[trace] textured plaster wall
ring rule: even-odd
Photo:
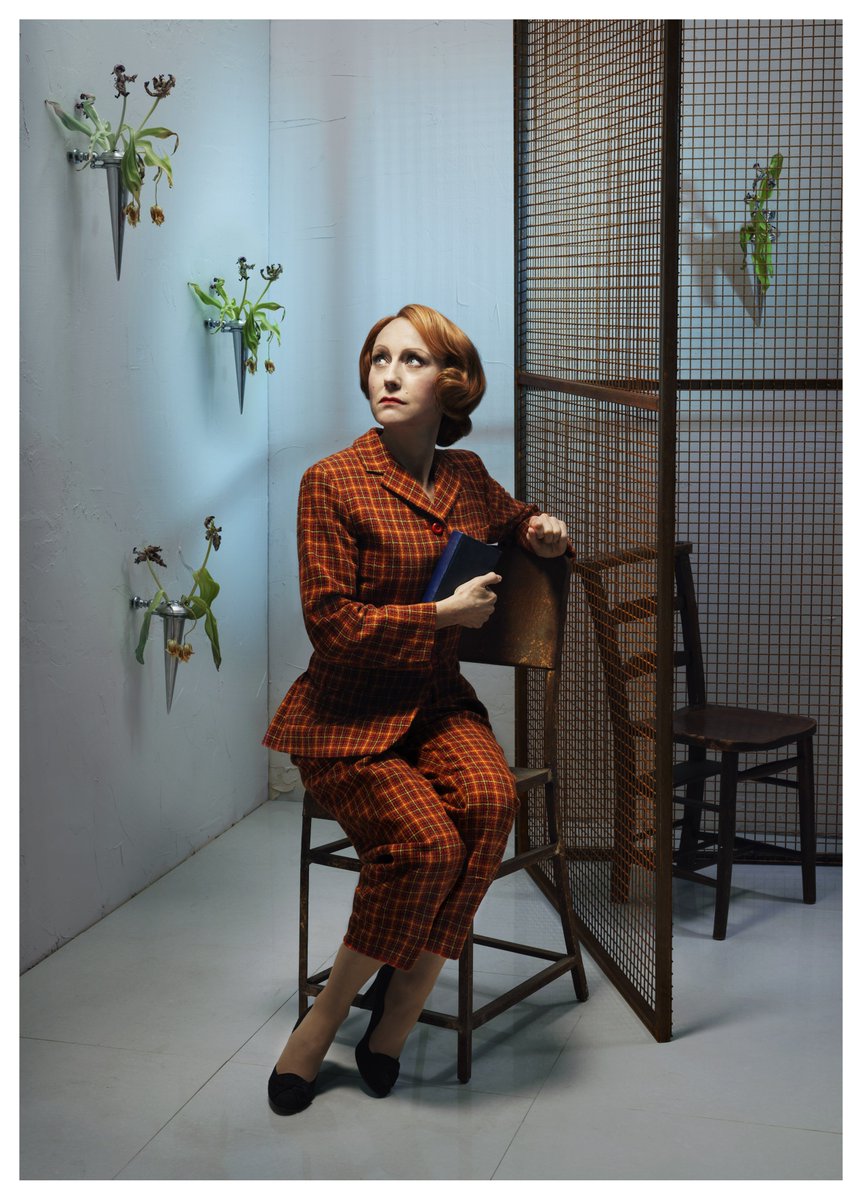
[[[410,302],[428,303],[454,318],[476,342],[488,373],[488,393],[474,416],[474,431],[464,444],[480,453],[492,473],[510,489],[513,484],[513,238],[511,21],[276,21],[272,23],[271,157],[270,200],[272,254],[282,259],[294,298],[286,340],[291,371],[274,377],[270,391],[270,710],[307,663],[309,648],[299,608],[295,538],[295,508],[300,475],[311,462],[346,445],[372,425],[356,376],[359,347],[375,319]],[[511,744],[513,693],[509,672],[470,671],[490,709],[501,741]],[[275,791],[295,791],[297,777],[286,756],[272,754],[270,780]]]
[[[185,281],[230,275],[240,253],[259,264],[267,262],[268,96],[269,27],[266,21],[23,21],[21,29],[21,335],[22,777],[21,852],[23,966],[32,964],[181,861],[266,797],[266,753],[258,743],[266,721],[267,387],[262,377],[249,381],[244,415],[240,417],[227,338],[207,338]],[[159,188],[166,224],[127,230],[121,282],[114,277],[105,181],[97,171],[73,172],[63,154],[75,137],[62,131],[43,106],[47,96],[70,108],[81,91],[95,92],[102,115],[118,119],[110,71],[118,61],[139,75],[129,113],[142,118],[143,80],[158,72],[177,75],[176,91],[158,111],[180,134],[173,191]],[[203,551],[203,518],[212,512],[224,528],[224,543],[210,565],[223,590],[217,602],[224,661],[217,675],[202,631],[194,637],[197,654],[180,671],[171,717],[166,716],[161,625],[156,619],[143,668],[133,658],[141,617],[129,611],[129,592],[152,595],[146,568],[132,566],[132,546],[158,542],[168,562],[163,582],[179,593],[191,584],[177,549],[196,567]],[[214,103],[215,92],[230,93],[230,104]]]

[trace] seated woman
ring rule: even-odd
[[[365,1084],[379,1097],[388,1094],[398,1076],[400,1052],[446,959],[459,958],[478,905],[498,869],[517,808],[514,782],[483,706],[458,668],[459,627],[481,627],[493,613],[500,576],[493,572],[471,579],[443,601],[419,601],[452,529],[491,543],[514,539],[537,554],[551,558],[567,551],[567,530],[562,522],[510,497],[469,450],[442,450],[471,431],[470,414],[485,392],[485,378],[477,350],[459,327],[431,308],[412,304],[374,324],[360,352],[360,383],[378,425],[345,449],[309,467],[301,483],[298,512],[300,588],[305,622],[314,649],[308,668],[286,694],[265,736],[264,745],[291,755],[305,786],[348,834],[362,862],[352,913],[327,984],[289,1039],[269,1079],[270,1104],[279,1115],[299,1112],[312,1102],[319,1067],[355,996],[376,972],[371,1020],[355,1054]]]

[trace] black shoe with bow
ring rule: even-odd
[[[294,1073],[278,1073],[274,1067],[268,1082],[268,1096],[271,1109],[278,1115],[293,1115],[309,1107],[315,1096],[317,1077],[309,1082]],[[294,1027],[295,1031],[308,1012],[301,1014]]]

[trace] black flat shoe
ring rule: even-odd
[[[390,1092],[398,1077],[400,1069],[400,1063],[398,1059],[385,1054],[372,1052],[369,1047],[370,1039],[383,1014],[386,992],[395,970],[387,965],[380,969],[368,994],[369,998],[373,999],[371,1020],[364,1036],[356,1047],[355,1056],[358,1069],[365,1083],[379,1097],[384,1097]]]
[[[269,1103],[273,1111],[279,1115],[293,1115],[310,1106],[315,1094],[317,1077],[310,1082],[293,1073],[278,1074],[274,1067],[268,1082]],[[294,1032],[309,1013],[309,1008],[298,1017],[293,1029]]]
[[[274,1067],[268,1082],[268,1094],[270,1107],[277,1115],[293,1115],[309,1107],[313,1100],[316,1089],[317,1077],[310,1082],[293,1073],[278,1074]]]

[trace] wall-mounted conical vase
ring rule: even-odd
[[[243,339],[244,322],[227,320],[222,323],[212,319],[207,319],[204,323],[207,328],[214,332],[229,332],[232,336],[237,382],[240,412],[242,415],[244,404],[244,391],[247,374],[248,351]]]
[[[119,281],[121,273],[123,242],[126,219],[124,211],[128,203],[128,192],[123,182],[121,167],[122,153],[118,151],[104,153],[89,160],[91,168],[104,169],[108,190],[112,236],[117,281]],[[88,162],[88,155],[82,151],[72,151],[69,157],[74,162]]]
[[[170,640],[183,644],[183,636],[186,620],[193,617],[192,611],[184,605],[167,601],[155,609],[155,614],[163,618],[164,626],[165,666],[166,700],[168,713],[170,714],[179,659],[166,651]]]

